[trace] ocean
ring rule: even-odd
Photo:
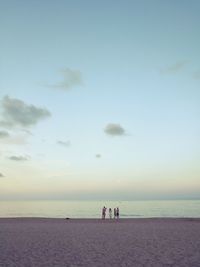
[[[191,217],[200,218],[200,200],[175,200],[133,201],[59,201],[54,200],[50,201],[0,201],[0,217],[37,217],[60,218],[101,218],[101,210],[104,205],[109,208],[119,207],[120,211],[120,218],[139,218],[162,217]]]

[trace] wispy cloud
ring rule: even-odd
[[[0,131],[0,138],[6,138],[10,136],[8,132],[6,131]]]
[[[63,141],[59,140],[58,139],[57,144],[63,146],[68,147],[72,144],[71,143],[68,139],[68,141]]]
[[[104,130],[105,133],[111,136],[121,136],[125,135],[125,130],[120,124],[110,123],[108,124],[107,125]]]
[[[35,105],[28,105],[21,100],[13,98],[8,97],[10,96],[5,96],[2,101],[2,105],[3,113],[2,112],[3,119],[0,123],[1,126],[8,127],[20,126],[27,127],[32,126],[36,124],[41,120],[51,116],[51,114],[47,109],[34,106]]]
[[[5,177],[1,172],[0,174],[0,178]]]
[[[11,136],[7,138],[0,139],[0,142],[4,144],[13,145],[24,145],[28,143],[27,140],[27,136],[21,135],[13,135],[15,136]]]
[[[161,73],[164,74],[175,74],[183,69],[184,69],[184,67],[190,62],[187,60],[181,60],[183,61],[179,61],[171,65],[160,70]]]
[[[10,156],[9,159],[15,161],[26,161],[30,159],[30,157],[26,156]]]
[[[47,86],[53,88],[58,89],[64,90],[66,91],[74,87],[80,86],[83,85],[83,81],[81,72],[78,70],[73,70],[69,68],[66,68],[60,71],[62,78],[62,80],[61,81],[54,84],[51,84]]]
[[[28,135],[33,136],[32,132],[26,129],[22,129],[20,130]]]

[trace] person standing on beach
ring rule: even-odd
[[[116,212],[116,216],[118,220],[119,218],[119,207],[117,207]]]
[[[106,215],[106,209],[105,205],[102,209],[102,219],[105,219]]]
[[[116,219],[116,208],[114,208],[114,219]]]
[[[109,218],[112,219],[112,210],[113,209],[109,208]]]

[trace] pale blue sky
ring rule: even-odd
[[[0,76],[1,121],[12,122],[12,127],[8,128],[1,124],[0,133],[0,175],[0,195],[4,198],[79,198],[83,199],[104,198],[118,199],[153,198],[200,198],[200,169],[199,165],[200,155],[200,104],[200,66],[199,62],[200,32],[200,1],[193,1],[85,1],[8,1],[0,2],[0,34],[1,38],[0,63]],[[32,124],[20,125],[27,115],[29,109],[31,118],[37,120]],[[105,133],[105,129],[110,123],[114,130],[114,134]],[[52,115],[41,115],[39,108],[48,110]],[[39,115],[31,113],[29,105],[34,105]],[[18,100],[22,101],[25,108],[24,114]],[[125,130],[125,134],[119,134],[119,127]],[[58,141],[66,142],[66,145],[57,144]],[[73,74],[76,78],[70,84]],[[6,137],[5,132],[11,135]],[[64,83],[64,87],[59,86]]]

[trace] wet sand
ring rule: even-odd
[[[163,266],[200,267],[200,219],[170,219],[165,218],[143,219],[119,219],[119,221],[108,219],[104,221],[96,219],[68,219],[22,218],[0,218],[0,267],[55,267],[76,267],[80,266],[89,267],[135,267],[144,266],[151,267]]]

